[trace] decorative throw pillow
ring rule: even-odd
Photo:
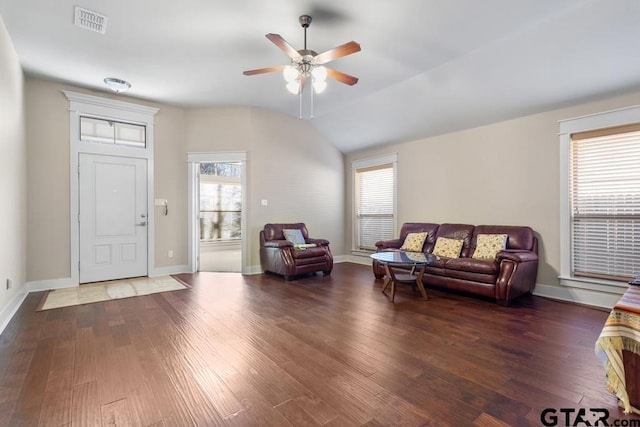
[[[433,255],[445,257],[450,258],[458,258],[461,252],[464,241],[462,240],[446,238],[442,237],[438,237],[435,246],[433,250]]]
[[[403,245],[399,248],[404,251],[417,252],[421,252],[426,238],[429,232],[421,232],[419,233],[408,233],[405,239]]]
[[[494,260],[498,252],[506,248],[506,246],[508,235],[504,234],[478,234],[476,244],[476,248],[472,256],[475,259],[479,259]]]
[[[293,243],[294,245],[299,244],[306,244],[306,242],[300,229],[284,229],[283,232],[285,239]]]

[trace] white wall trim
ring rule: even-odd
[[[372,261],[372,260],[368,255],[366,256],[356,255],[352,254],[350,255],[345,255],[346,259],[348,260],[345,262],[349,262],[361,265],[371,265]]]
[[[174,274],[187,273],[191,272],[189,265],[175,265],[177,266],[160,267],[156,268],[149,273],[149,277],[153,277],[166,276]]]
[[[247,272],[243,271],[242,275],[255,275],[262,274],[263,272],[261,265],[253,265],[251,266],[247,266]]]
[[[334,264],[338,263],[342,263],[349,262],[348,257],[347,255],[339,255],[337,256],[333,256],[333,258]]]
[[[28,292],[35,292],[42,291],[59,289],[80,286],[74,278],[69,277],[69,278],[50,279],[46,280],[35,281],[27,282],[27,288]]]
[[[585,289],[546,285],[541,284],[537,284],[532,295],[569,302],[610,309],[617,303],[621,296],[620,294],[611,294]]]
[[[12,319],[21,305],[24,301],[29,292],[25,291],[16,294],[5,306],[0,313],[0,334],[2,334],[4,330]]]

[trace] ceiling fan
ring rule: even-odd
[[[291,64],[244,71],[243,74],[248,76],[278,71],[283,71],[283,75],[287,83],[287,89],[293,94],[301,94],[306,84],[307,80],[311,80],[313,87],[311,92],[321,93],[326,87],[326,81],[327,77],[348,85],[354,85],[358,82],[358,78],[324,66],[328,62],[357,52],[361,50],[359,43],[352,41],[319,54],[313,50],[307,49],[307,29],[313,19],[308,15],[303,15],[298,18],[304,32],[304,49],[296,50],[283,38],[278,34],[268,33],[266,37],[289,56]]]

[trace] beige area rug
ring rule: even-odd
[[[71,306],[132,297],[189,288],[171,276],[152,277],[146,277],[85,284],[75,287],[54,290],[47,293],[38,311]]]

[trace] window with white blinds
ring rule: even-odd
[[[638,275],[640,271],[640,124],[572,134],[570,142],[569,169],[569,182],[571,222],[571,259],[572,275],[617,280],[627,280]]]
[[[395,198],[396,185],[395,178],[395,162],[381,164],[369,165],[358,167],[354,163],[354,206],[355,210],[354,219],[354,249],[361,250],[376,250],[375,243],[380,240],[390,239],[394,238],[395,230]]]

